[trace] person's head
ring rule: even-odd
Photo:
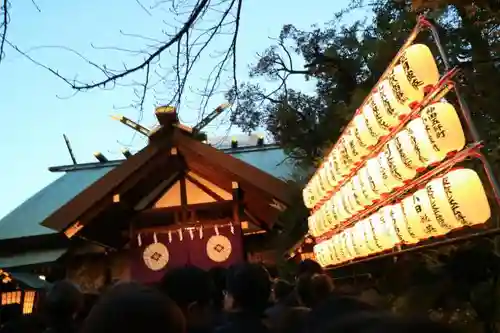
[[[297,269],[296,278],[298,279],[300,276],[305,275],[323,274],[325,272],[324,271],[320,264],[313,260],[309,259],[304,259],[306,260],[301,261],[298,266]]]
[[[333,291],[333,282],[330,276],[323,274],[308,275],[304,274],[299,279],[297,283],[297,292],[300,300],[303,305],[311,308],[321,303],[328,298]]]
[[[213,297],[214,305],[217,309],[222,309],[224,300],[224,293],[226,282],[227,269],[222,267],[215,267],[211,269],[210,268],[209,272],[214,288],[214,293]]]
[[[271,292],[271,283],[269,275],[267,271],[263,266],[256,264],[247,264],[234,265],[229,269],[226,281],[225,309],[231,311],[245,311],[255,313],[262,313],[268,305]]]
[[[59,321],[64,321],[75,318],[78,313],[82,308],[84,300],[84,296],[78,287],[73,283],[69,281],[63,280],[54,283],[49,290],[45,299],[43,307],[48,320],[53,324]]]
[[[211,324],[211,308],[214,291],[214,287],[209,273],[199,268],[191,266],[170,270],[165,274],[160,283],[160,289],[178,305],[183,312],[189,327],[204,328]]]
[[[284,300],[293,292],[294,288],[292,284],[285,280],[280,279],[276,279],[273,284],[272,295],[272,297],[275,302],[279,302]]]
[[[181,311],[177,305],[165,295],[156,289],[144,286],[137,283],[123,283],[114,286],[105,292],[92,309],[86,319],[83,323],[81,333],[106,333],[113,332],[126,333],[149,332],[158,331],[164,333],[184,333],[185,329],[185,323],[183,315]]]

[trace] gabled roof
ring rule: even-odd
[[[58,166],[49,168],[52,172],[64,172],[64,174],[28,199],[0,220],[0,240],[12,239],[57,233],[57,231],[41,225],[44,220],[58,209],[110,171],[124,162],[126,160],[117,160],[104,163],[88,163],[77,165]],[[285,160],[286,156],[278,145],[266,145],[262,147],[255,146],[247,147],[239,147],[235,149],[221,149],[224,153],[234,156],[278,178],[287,179],[291,173],[293,166]]]
[[[224,153],[217,149],[194,139],[189,132],[176,126],[169,126],[156,131],[145,148],[131,157],[80,193],[46,219],[42,224],[47,227],[60,231],[64,231],[71,226],[71,230],[79,230],[96,219],[101,219],[106,226],[118,220],[129,219],[133,213],[130,209],[161,183],[181,171],[190,170],[209,180],[224,190],[231,192],[236,181],[244,194],[244,206],[255,216],[269,226],[274,223],[278,215],[274,210],[281,210],[290,203],[290,186],[283,181],[251,165]],[[115,205],[115,196],[126,197],[127,206]]]
[[[55,231],[41,225],[42,222],[55,211],[68,202],[79,193],[111,170],[112,166],[100,168],[69,172],[42,189],[0,220],[0,240],[28,237],[55,233]]]

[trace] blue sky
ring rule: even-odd
[[[135,119],[138,115],[136,110],[113,111],[113,106],[128,105],[133,99],[131,88],[118,88],[109,91],[95,90],[67,98],[72,92],[67,85],[42,68],[36,66],[7,47],[7,58],[0,66],[0,109],[3,125],[0,134],[0,198],[0,217],[5,215],[30,196],[59,176],[46,170],[50,166],[71,163],[61,134],[66,133],[70,139],[78,162],[93,162],[93,152],[102,151],[109,158],[120,158],[120,142],[129,143],[132,136],[131,130],[109,118],[109,114],[120,113]],[[139,7],[135,0],[88,0],[58,1],[38,0],[39,13],[30,0],[13,0],[12,5],[8,39],[24,50],[40,46],[63,45],[76,50],[100,64],[119,64],[123,61],[131,65],[141,60],[116,51],[93,49],[90,44],[106,46],[114,45],[129,48],[141,48],[145,41],[123,36],[120,31],[160,38],[162,29],[168,28],[163,21],[169,17],[166,12],[156,11],[152,17]],[[283,24],[293,23],[299,28],[307,29],[313,24],[321,24],[332,19],[332,14],[345,6],[349,1],[245,0],[243,4],[241,27],[237,47],[238,77],[241,82],[247,79],[248,66],[256,61],[256,53],[263,50],[272,43],[267,37],[277,35]],[[31,56],[57,69],[63,74],[72,77],[77,73],[79,78],[96,78],[98,73],[91,71],[90,66],[69,52],[59,49],[45,47],[29,51]],[[186,123],[196,122],[196,94],[187,92],[186,102],[189,106],[181,110],[181,120]],[[201,85],[214,61],[208,54],[200,60],[195,74],[199,81],[191,83]],[[154,100],[148,99],[143,124],[148,126],[154,124],[153,109]],[[220,124],[209,127],[209,135],[218,135],[226,133],[227,123]],[[226,48],[228,40],[222,37],[213,43],[213,50]],[[214,107],[225,101],[219,94],[209,104]],[[133,142],[132,150],[141,148],[143,143],[139,137]],[[312,87],[298,80],[295,85],[306,90]],[[156,1],[141,0],[146,8]],[[231,129],[232,134],[239,129]]]

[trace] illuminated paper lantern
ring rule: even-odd
[[[312,215],[308,217],[308,232],[314,237],[316,237],[320,235],[320,234],[316,226],[315,215]]]
[[[336,249],[335,250],[341,263],[347,261],[349,258],[348,254],[347,254],[345,249],[345,245],[343,242],[342,233],[337,233],[339,234],[336,234],[330,238],[331,244],[331,246]]]
[[[357,224],[362,231],[364,235],[366,243],[367,253],[366,255],[370,255],[381,251],[382,248],[378,242],[378,241],[374,234],[373,228],[369,219],[369,218],[363,220],[358,222]]]
[[[439,72],[433,55],[429,48],[423,44],[413,44],[406,49],[402,54],[399,61],[404,71],[407,80],[414,89],[424,93],[424,88],[428,86],[434,86],[439,80]]]
[[[337,253],[333,239],[330,239],[324,242],[327,244],[329,257],[328,260],[328,265],[336,265],[340,263],[340,259]]]
[[[386,120],[391,126],[395,126],[400,122],[400,118],[409,114],[411,110],[408,106],[403,104],[399,102],[395,96],[388,80],[383,80],[379,86],[378,91],[383,107],[385,114]]]
[[[325,267],[327,264],[326,256],[327,254],[327,249],[325,246],[326,244],[321,243],[319,244],[318,244],[313,247],[313,251],[315,255],[316,261],[323,267]]]
[[[386,152],[381,152],[377,157],[378,164],[380,165],[380,170],[383,182],[385,186],[386,190],[385,192],[381,192],[383,193],[391,191],[394,189],[403,185],[403,182],[397,178],[395,176],[388,160],[388,156]],[[393,171],[396,172],[396,170]]]
[[[432,156],[430,157],[431,163],[443,160],[449,152],[461,150],[465,145],[466,140],[460,120],[454,107],[448,103],[435,103],[428,106],[422,110],[421,115],[422,120],[426,128],[427,132],[432,148]]]
[[[355,124],[351,124],[349,131],[349,145],[350,153],[355,163],[361,160],[370,153],[369,147],[361,140],[361,136],[356,127]]]
[[[425,166],[429,165],[432,161],[433,155],[433,149],[424,123],[422,119],[418,118],[413,120],[406,125],[406,130],[410,137],[410,141],[412,144],[413,148],[416,153],[421,164]]]
[[[333,189],[338,183],[342,176],[338,174],[335,168],[333,158],[331,154],[327,156],[327,159],[325,164],[326,170],[326,175],[331,186],[332,186]]]
[[[386,215],[386,220],[392,222],[394,226],[394,229],[399,239],[405,244],[417,244],[420,240],[413,232],[413,228],[408,228],[408,222],[404,213],[402,205],[399,203],[391,206],[385,211]]]
[[[352,248],[352,243],[350,243],[349,237],[345,230],[340,233],[340,235],[342,248],[344,252],[346,255],[346,259],[349,261],[354,259],[355,258],[355,254],[353,249]]]
[[[370,222],[373,228],[374,237],[376,241],[381,247],[382,250],[387,250],[393,248],[397,242],[394,238],[396,238],[390,232],[383,217],[383,215],[377,212],[378,213],[372,214],[369,218]]]
[[[389,129],[384,128],[379,122],[377,119],[376,113],[371,105],[375,103],[370,103],[371,99],[370,98],[369,103],[368,103],[363,107],[362,112],[362,113],[366,120],[366,124],[369,130],[369,132],[373,134],[374,138],[376,138],[378,143],[379,138],[389,133]],[[377,113],[378,115],[378,111],[377,109]]]
[[[491,214],[490,206],[482,183],[476,172],[470,169],[457,169],[448,173],[442,178],[442,182],[448,203],[457,221],[464,226],[470,226],[484,223],[490,218]]]
[[[360,256],[359,255],[359,254],[356,247],[352,228],[349,228],[343,231],[343,232],[347,249],[351,256],[351,259],[355,259]]]
[[[410,198],[403,199],[402,203],[408,221],[411,225],[415,234],[418,235],[419,239],[421,240],[446,234],[449,230],[442,227],[438,222],[434,214],[426,189],[425,188],[415,192]]]
[[[344,174],[348,174],[349,173],[354,162],[353,156],[350,154],[349,145],[350,139],[348,135],[343,135],[339,138],[338,143],[336,148],[337,150],[342,171],[343,170]]]
[[[368,101],[368,105],[370,106],[377,123],[384,131],[389,132],[393,126],[398,123],[397,119],[389,116],[385,109],[379,92],[374,92],[371,97]]]
[[[384,151],[387,156],[388,164],[392,174],[398,181],[402,182],[413,179],[416,175],[416,168],[413,166],[411,161],[404,159],[407,157],[403,151],[403,146],[395,139],[388,141]]]
[[[368,241],[364,231],[365,225],[360,222],[364,222],[364,220],[360,221],[354,225],[353,230],[353,237],[355,245],[359,254],[359,256],[364,257],[369,255],[373,252],[368,246]]]
[[[356,200],[360,203],[363,208],[368,206],[371,205],[372,200],[371,202],[369,195],[365,190],[362,185],[359,173],[354,176],[353,177],[351,183],[352,183],[354,195],[356,196]]]
[[[376,186],[375,181],[374,181],[372,176],[371,176],[367,166],[366,166],[362,168],[361,168],[358,174],[363,192],[366,198],[373,203],[379,196],[379,195],[376,191]]]
[[[338,226],[340,222],[340,220],[337,212],[335,207],[333,198],[331,198],[324,204],[325,206],[325,214],[329,222],[328,224],[328,228],[329,230],[334,228]]]
[[[368,178],[370,185],[374,184],[374,192],[380,195],[386,193],[390,191],[384,184],[384,178],[383,171],[378,160],[378,156],[375,158],[373,158],[367,161],[366,164],[368,172],[369,177]]]
[[[378,142],[379,137],[376,132],[374,132],[369,123],[366,117],[362,114],[358,114],[358,115],[354,117],[353,121],[355,129],[355,135],[362,144],[368,148],[374,145]]]
[[[355,191],[351,179],[344,184],[344,186],[346,189],[346,193],[350,206],[353,210],[353,214],[354,213],[358,212],[363,209],[363,206],[357,197],[357,195]]]
[[[402,66],[399,65],[394,67],[394,68],[388,76],[387,79],[392,90],[394,95],[399,103],[409,106],[413,103],[422,101],[424,95],[422,91],[414,89],[406,77],[406,75]]]
[[[416,138],[411,130],[404,129],[397,134],[393,140],[395,146],[403,162],[407,168],[411,169],[416,170],[425,166],[425,164],[421,158],[422,153],[421,152]]]
[[[303,198],[304,203],[307,208],[311,208],[315,205],[314,204],[316,201],[312,192],[311,187],[313,186],[309,185],[305,187],[302,192]]]
[[[351,215],[346,209],[343,199],[343,196],[341,195],[341,191],[339,191],[334,194],[334,204],[336,208],[336,211],[339,217],[339,221],[343,221],[349,218]]]
[[[338,147],[335,147],[330,154],[334,166],[335,172],[340,176],[337,178],[341,178],[349,173],[350,169],[346,167],[345,160],[342,156],[344,154],[347,154],[347,150],[344,150],[342,144],[339,143]],[[340,152],[343,150],[343,152],[343,153]]]

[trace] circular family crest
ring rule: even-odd
[[[166,267],[168,263],[169,259],[169,252],[167,248],[164,244],[160,243],[153,243],[146,247],[143,253],[143,258],[144,262],[148,268],[154,271],[158,271]]]
[[[216,236],[211,236],[208,240],[206,247],[207,254],[210,259],[215,262],[223,262],[227,260],[231,254],[232,250],[232,246],[230,241],[227,237],[220,235],[214,235]]]

